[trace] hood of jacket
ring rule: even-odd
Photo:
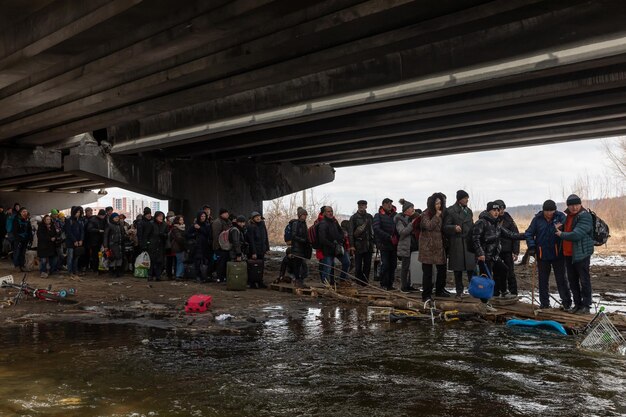
[[[397,209],[395,205],[392,205],[392,207],[390,211],[388,213],[381,205],[379,208],[379,213],[382,215],[394,215],[397,213]]]

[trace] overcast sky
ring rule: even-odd
[[[449,201],[454,201],[456,190],[464,188],[470,195],[470,206],[474,207],[478,204],[482,207],[489,200],[502,199],[509,207],[543,202],[549,198],[561,203],[570,192],[578,177],[589,177],[592,183],[587,198],[600,197],[607,194],[616,195],[624,192],[624,183],[618,184],[607,165],[601,139],[493,151],[453,155],[337,169],[335,182],[313,188],[314,200],[325,203],[334,203],[341,213],[348,214],[353,212],[359,199],[369,200],[369,212],[375,211],[383,198],[388,197],[396,202],[403,197],[419,208],[425,208],[427,196],[439,190],[448,196]],[[110,205],[111,197],[129,196],[142,198],[140,195],[116,188],[111,188],[108,195],[100,200],[105,206]],[[617,139],[607,139],[607,143],[614,143]],[[607,179],[613,183],[607,187]]]

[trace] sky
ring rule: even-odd
[[[619,182],[607,164],[602,140],[596,139],[528,147],[435,157],[336,169],[335,182],[313,188],[313,201],[334,205],[342,215],[353,213],[356,209],[356,202],[361,199],[369,201],[369,212],[375,211],[383,198],[388,197],[396,203],[401,197],[413,203],[418,208],[425,208],[427,196],[439,191],[447,195],[450,202],[454,201],[457,189],[465,189],[470,195],[470,208],[483,207],[489,200],[502,199],[508,207],[530,204],[540,204],[548,198],[561,203],[571,193],[578,178],[588,178],[590,185],[582,198],[592,198],[621,195],[625,190],[625,183]],[[112,196],[118,198],[122,196],[154,199],[117,188],[110,188],[107,195],[100,200],[102,206],[110,205]],[[604,139],[608,145],[615,143],[619,138]],[[167,200],[161,206],[167,209]]]

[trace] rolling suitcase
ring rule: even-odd
[[[263,280],[264,268],[264,261],[259,259],[255,260],[249,259],[247,262],[248,279],[248,283],[252,286],[264,286]]]
[[[228,290],[241,291],[245,290],[247,285],[248,279],[247,267],[246,262],[231,262],[233,261],[227,263],[227,272],[226,289]]]

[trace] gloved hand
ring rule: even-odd
[[[529,248],[528,248],[527,252],[529,256],[533,256],[533,258],[536,254],[536,249],[535,247],[531,247]]]

